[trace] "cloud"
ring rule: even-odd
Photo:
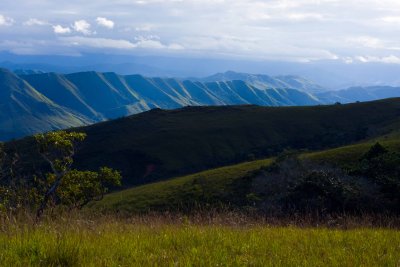
[[[42,26],[49,25],[49,23],[45,21],[34,18],[30,18],[30,19],[24,22],[23,24],[26,26]]]
[[[147,36],[139,36],[135,37],[135,41],[136,41],[134,44],[136,48],[151,49],[160,49],[177,50],[181,50],[185,48],[181,45],[176,43],[169,44],[165,44],[161,43],[160,38],[159,36],[155,35],[151,35]]]
[[[85,20],[78,20],[77,22],[76,20],[72,26],[72,27],[75,31],[79,32],[85,35],[89,35],[91,34],[90,27],[91,29],[91,25]]]
[[[121,49],[127,50],[132,49],[163,49],[176,50],[183,49],[183,46],[174,43],[166,45],[162,43],[154,37],[151,39],[144,37],[139,37],[135,38],[135,42],[130,41],[122,39],[98,38],[87,37],[81,36],[72,36],[70,37],[61,37],[60,40],[66,44],[71,46],[100,48]]]
[[[78,46],[84,46],[96,48],[103,48],[124,49],[132,49],[136,47],[132,42],[126,40],[120,39],[97,38],[86,37],[80,36],[72,36],[70,37],[61,37],[60,40],[69,45]]]
[[[16,20],[27,26],[49,25],[45,27],[36,27],[34,32],[28,27],[9,28],[0,27],[1,40],[18,41],[15,46],[19,46],[27,40],[48,41],[47,51],[61,53],[62,49],[79,52],[86,51],[87,47],[104,47],[104,52],[108,53],[108,48],[122,49],[127,54],[136,49],[139,56],[142,50],[153,50],[161,54],[169,50],[178,50],[179,55],[233,58],[238,57],[248,59],[298,61],[323,60],[334,60],[338,58],[348,63],[360,63],[361,58],[355,58],[362,55],[364,60],[373,60],[383,62],[392,62],[397,60],[393,57],[400,57],[400,0],[394,0],[228,0],[96,0],[94,5],[91,1],[71,0],[65,2],[45,0],[30,1],[26,0],[2,1],[1,8],[8,13],[0,16],[0,25],[10,25]],[[87,37],[76,41],[75,46],[60,37]],[[39,46],[41,42],[32,42],[32,50]],[[58,37],[48,31],[51,26]],[[29,16],[20,9],[29,10]],[[97,29],[102,29],[95,35]]]
[[[399,24],[400,22],[400,16],[386,16],[388,17],[383,17],[380,19],[384,22],[388,23]]]
[[[60,25],[54,25],[53,27],[52,25],[54,32],[54,33],[59,34],[64,34],[71,33],[71,29],[68,27],[64,27]]]
[[[113,29],[115,24],[113,21],[103,17],[97,17],[96,21],[99,26],[102,26],[109,29]]]
[[[396,64],[400,64],[400,57],[394,55],[390,55],[390,56],[379,57],[373,56],[359,56],[355,57],[355,59],[363,63],[371,63],[369,62],[377,63],[381,63]]]
[[[0,14],[0,26],[9,26],[13,25],[15,21],[14,20],[13,18],[7,17],[3,15]]]
[[[147,32],[151,31],[155,29],[155,26],[150,24],[145,24],[135,27],[135,31],[142,32]]]

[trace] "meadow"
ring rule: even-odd
[[[184,217],[178,219],[167,216],[158,216],[138,217],[124,220],[112,218],[82,219],[60,218],[35,225],[3,221],[0,232],[0,266],[7,266],[400,266],[400,231],[388,228],[371,228],[365,225],[354,227],[350,226],[335,228],[329,228],[323,225],[318,227],[296,226],[283,226],[271,224],[265,221],[251,220],[238,216],[220,216],[216,218],[207,218],[203,216],[200,220]]]

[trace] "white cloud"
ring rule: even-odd
[[[363,60],[379,60],[383,62],[392,62],[397,60],[393,57],[400,57],[400,0],[227,0],[96,0],[94,5],[91,1],[70,0],[66,2],[43,0],[31,1],[25,0],[1,1],[2,10],[7,10],[7,14],[0,15],[0,25],[11,25],[14,20],[3,15],[9,16],[27,26],[42,25],[47,22],[51,22],[48,27],[36,27],[34,33],[27,27],[20,27],[15,31],[0,27],[1,39],[17,41],[16,47],[27,40],[55,41],[48,44],[48,53],[65,49],[81,52],[81,46],[102,47],[98,42],[105,41],[104,52],[108,53],[107,48],[124,49],[149,49],[161,54],[166,50],[180,50],[179,54],[213,57],[284,60],[288,61],[333,60],[337,58],[348,63],[361,61],[356,56],[364,55]],[[58,35],[67,34],[85,37],[94,37],[95,30],[102,28],[93,40],[79,40],[75,46],[67,45],[65,39],[62,43],[49,32],[51,26]],[[29,11],[29,17],[21,10],[20,6]],[[39,47],[39,42],[31,45]],[[143,36],[134,38],[135,34]]]
[[[357,37],[352,37],[347,39],[347,41],[351,44],[352,44],[369,48],[375,48],[373,49],[379,48],[383,48],[384,46],[384,45],[383,41],[375,37],[367,36],[361,36]]]
[[[290,20],[300,21],[311,20],[323,20],[324,18],[325,17],[321,14],[315,13],[294,13],[286,15],[288,16],[285,17]]]
[[[132,49],[136,47],[132,42],[126,40],[120,39],[97,38],[93,38],[80,36],[73,36],[71,37],[61,37],[60,40],[69,45],[80,46],[84,46],[98,48],[103,48],[124,49]]]
[[[54,25],[53,27],[52,25],[54,32],[54,33],[59,34],[66,34],[71,32],[71,29],[68,27],[64,27],[60,25]]]
[[[148,39],[144,37],[139,37],[135,38],[135,42],[130,41],[122,39],[97,38],[78,36],[72,36],[70,37],[61,37],[60,40],[68,45],[89,47],[98,48],[123,49],[127,50],[132,49],[164,49],[175,50],[184,49],[181,45],[173,43],[168,45],[162,44],[159,40],[155,39]]]
[[[30,19],[24,22],[23,24],[26,26],[42,26],[49,25],[49,23],[45,21],[34,18],[30,18]]]
[[[135,27],[135,31],[142,32],[147,32],[151,31],[155,29],[155,26],[150,24],[145,24]]]
[[[113,21],[103,17],[97,17],[96,21],[98,25],[105,27],[109,29],[113,29],[115,24]]]
[[[85,20],[78,20],[77,22],[76,20],[72,26],[72,27],[75,31],[79,32],[85,35],[89,35],[91,34],[90,27],[91,29],[91,25]]]
[[[12,18],[8,17],[5,16],[0,14],[0,26],[9,26],[13,25],[15,21]]]
[[[160,37],[156,35],[149,35],[147,36],[139,36],[135,37],[135,41],[136,41],[134,44],[136,48],[151,49],[164,49],[177,50],[181,50],[185,48],[181,45],[175,43],[169,44],[164,44],[160,41]]]
[[[398,24],[400,23],[400,16],[389,16],[381,18],[382,21],[387,23],[391,23]]]
[[[396,64],[400,64],[400,57],[394,55],[390,55],[388,56],[381,57],[371,56],[359,56],[355,57],[355,59],[363,63],[368,63],[372,62],[377,63],[383,63]]]

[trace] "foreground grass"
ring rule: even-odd
[[[400,231],[385,229],[361,229],[345,230],[317,228],[275,227],[259,225],[247,226],[212,225],[157,223],[98,222],[82,221],[60,221],[56,223],[47,223],[37,226],[8,225],[3,227],[0,233],[0,266],[7,266],[203,266],[367,266],[400,266]]]

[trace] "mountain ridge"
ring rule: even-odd
[[[220,73],[200,79],[189,79],[146,77],[137,74],[131,75],[121,75],[111,72],[104,73],[92,71],[81,72],[68,74],[32,72],[26,71],[19,75],[3,69],[0,79],[0,94],[6,94],[8,83],[13,84],[15,90],[22,90],[27,98],[36,103],[38,98],[56,112],[50,117],[39,110],[27,108],[19,120],[14,120],[15,127],[4,125],[4,129],[9,129],[8,133],[0,134],[0,140],[6,140],[40,132],[72,127],[122,117],[156,108],[167,109],[175,109],[187,106],[251,105],[270,106],[309,106],[331,104],[338,102],[345,103],[374,100],[382,98],[400,96],[400,88],[388,87],[354,88],[338,91],[326,91],[320,86],[312,82],[297,76],[273,76],[230,72]],[[33,117],[41,127],[24,127],[29,124]],[[3,105],[3,115],[12,112]],[[59,115],[61,120],[55,124],[54,119]],[[2,121],[8,120],[5,116]],[[18,83],[13,82],[16,78]],[[25,87],[30,89],[24,91]]]

